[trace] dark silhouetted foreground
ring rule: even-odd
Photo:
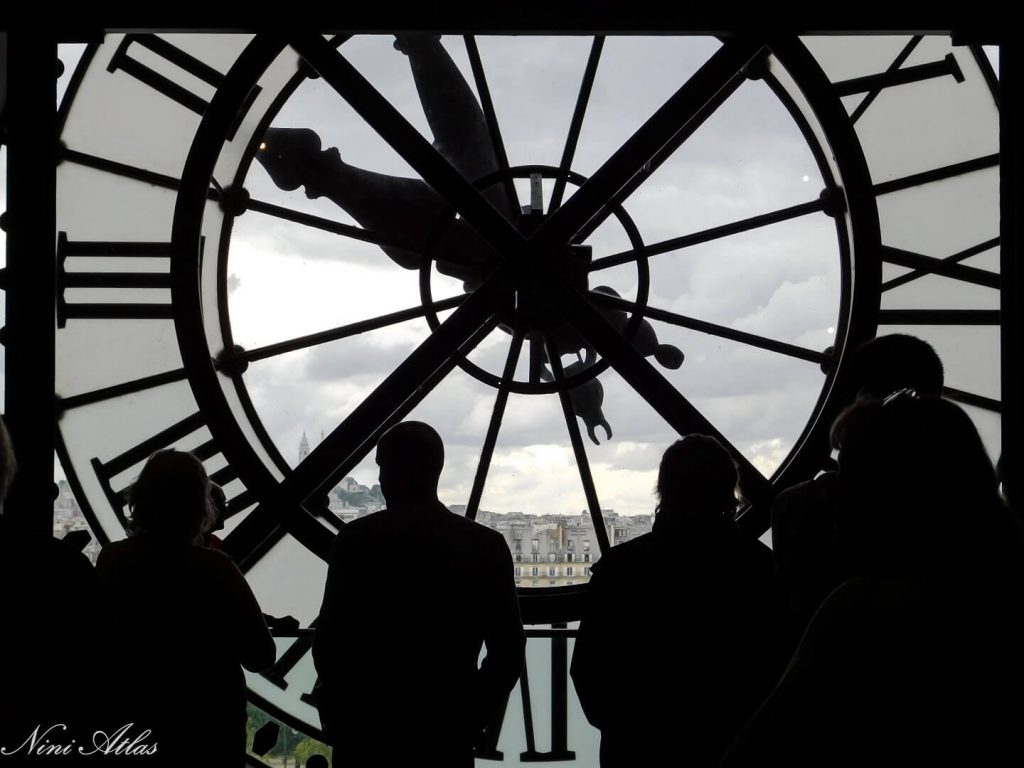
[[[840,454],[836,489],[837,535],[852,576],[833,592],[814,616],[782,681],[742,734],[724,764],[731,768],[771,766],[1024,765],[1020,728],[1024,712],[1019,691],[1024,687],[1022,550],[1018,524],[998,497],[994,473],[974,426],[960,408],[941,399],[902,392],[886,401],[860,402],[841,416],[832,432]]]
[[[3,504],[17,467],[7,428],[0,419],[0,746],[10,753],[0,755],[0,766],[41,759],[18,749],[37,727],[59,726],[49,734],[52,741],[65,742],[106,724],[107,706],[103,676],[110,661],[105,641],[105,614],[95,573],[85,555],[51,536],[26,535],[2,516]]]
[[[201,464],[190,454],[169,450],[152,455],[132,488],[129,538],[105,546],[96,567],[116,621],[126,690],[123,715],[140,727],[152,728],[162,765],[244,766],[245,762],[246,695],[242,666],[254,671],[270,667],[275,659],[275,647],[253,593],[238,569],[226,555],[197,545],[210,520],[209,481]]]
[[[772,510],[772,546],[780,584],[788,599],[794,641],[799,638],[811,617],[828,594],[849,576],[848,567],[835,543],[835,472],[828,471],[809,481],[790,487],[777,497]],[[847,388],[847,404],[860,400],[879,400],[897,390],[910,387],[922,393],[940,396],[943,384],[943,369],[939,357],[927,342],[910,335],[893,334],[872,339],[855,350],[849,363],[850,371]]]
[[[588,720],[601,730],[601,766],[714,766],[742,724],[771,689],[781,671],[779,616],[770,550],[741,534],[730,518],[735,506],[736,469],[728,452],[713,438],[691,434],[671,446],[663,457],[658,476],[659,507],[652,532],[614,547],[595,565],[571,667],[572,677]],[[621,666],[615,660],[628,658]]]
[[[443,446],[437,433],[426,424],[411,422],[396,426],[380,440],[377,452],[381,489],[389,507],[348,524],[339,531],[334,545],[312,653],[321,682],[318,691],[321,716],[338,765],[367,766],[419,765],[473,766],[473,743],[514,686],[523,665],[525,643],[508,548],[500,534],[448,511],[437,499],[437,485],[443,463]],[[482,646],[486,646],[486,657],[477,665]]]

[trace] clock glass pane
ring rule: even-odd
[[[823,350],[836,342],[843,277],[837,226],[818,202],[826,180],[800,122],[765,80],[747,79],[679,148],[652,163],[645,183],[581,240],[579,284],[614,300],[607,312],[643,304],[651,309],[647,359],[768,477],[797,443],[827,381],[820,368]],[[367,212],[345,187],[371,195],[374,183],[390,183],[396,200],[415,193],[422,177],[327,81],[305,78],[268,118],[267,145],[286,141],[295,178],[257,153],[242,182],[255,204],[233,221],[225,268],[231,340],[246,350],[261,350],[241,378],[272,447],[291,465],[345,417],[454,310],[453,304],[407,318],[429,302],[460,301],[477,283],[458,263],[458,246],[442,239],[428,270],[370,241],[385,228],[396,236],[415,227],[396,203]],[[465,95],[473,108],[454,117],[467,134],[491,113],[511,170],[494,172],[490,192],[513,178],[522,215],[504,215],[527,232],[531,205],[542,222],[722,46],[712,38],[611,38],[597,53],[592,39],[482,37],[477,41],[482,77],[474,74],[470,49],[460,37],[442,37],[432,65],[454,68],[419,88],[414,61],[392,37],[364,36],[336,42],[339,51],[427,142],[442,129],[430,121],[435,87],[451,100]],[[407,417],[431,421],[443,435],[449,455],[441,495],[453,508],[469,506],[484,444],[497,407],[500,417],[477,506],[497,527],[524,513],[550,528],[571,519],[589,525],[593,507],[637,534],[649,528],[655,470],[661,452],[675,438],[672,429],[619,375],[607,370],[596,379],[602,393],[579,390],[571,427],[551,382],[555,376],[542,341],[525,326],[503,321],[465,357],[469,365],[450,373]],[[368,492],[335,491],[330,505],[343,517],[375,508],[373,453],[349,471],[350,481]],[[303,140],[319,152],[328,180],[302,183],[303,161],[295,157]],[[561,586],[587,578],[568,573],[560,550],[558,569],[520,584]],[[587,349],[564,347],[560,363],[568,376],[589,365]],[[505,404],[498,405],[500,382],[511,353],[515,382]],[[596,61],[590,95],[579,98],[588,60]],[[558,183],[568,138],[572,146],[566,168],[578,175]],[[333,329],[344,337],[316,343],[310,337]],[[593,494],[578,467],[580,457],[593,479]],[[460,159],[439,141],[441,152],[459,168]],[[360,322],[373,327],[361,334],[348,333]],[[578,451],[572,448],[571,430],[581,433]],[[351,238],[337,224],[360,228]],[[513,349],[517,330],[523,333],[522,348]],[[536,553],[547,563],[547,544]]]

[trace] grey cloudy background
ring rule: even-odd
[[[831,344],[838,309],[839,267],[834,223],[821,213],[651,259],[650,305],[820,350]],[[823,184],[810,152],[788,113],[764,84],[749,81],[624,205],[648,244],[817,198]],[[419,304],[416,274],[397,267],[376,247],[249,213],[237,221],[230,255],[232,328],[237,342],[248,348]],[[661,371],[767,474],[776,469],[807,421],[824,379],[816,365],[656,322],[659,340],[682,348],[687,358],[679,371]],[[414,321],[251,365],[245,381],[268,430],[287,460],[294,461],[303,430],[314,444],[323,430],[328,432],[428,334],[425,321]],[[558,164],[591,39],[481,38],[478,43],[511,165]],[[703,39],[609,39],[604,51],[572,168],[586,175],[597,169],[718,47],[718,41]],[[511,397],[482,504],[496,511],[575,513],[586,507],[558,400],[552,395]],[[630,514],[650,512],[655,465],[675,435],[613,371],[603,375],[604,413],[614,432],[612,441],[586,445],[603,507]],[[496,391],[459,371],[444,381],[411,415],[436,425],[449,451],[441,496],[449,503],[466,502]],[[308,81],[285,106],[273,125],[312,128],[347,161],[375,171],[413,177],[417,175],[322,81]],[[340,49],[427,139],[431,138],[406,60],[385,37],[355,38]],[[256,164],[245,183],[253,196],[351,223],[331,201],[278,191]],[[485,369],[500,374],[510,337],[497,330],[470,357]],[[628,298],[636,297],[636,267],[628,265],[593,273],[590,286],[609,285]],[[610,220],[589,239],[595,258],[630,247],[621,225]],[[461,39],[445,38],[445,45],[469,82],[473,82]],[[456,282],[435,277],[435,297],[461,292]],[[374,482],[372,456],[353,473],[361,483]]]

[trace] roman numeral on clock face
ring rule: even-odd
[[[131,480],[122,479],[118,483],[116,478],[135,468],[132,478],[140,472],[145,461],[156,451],[186,444],[189,437],[205,427],[206,421],[201,413],[196,412],[162,430],[107,460],[93,458],[90,462],[116,515],[122,524],[128,522],[124,512],[130,490]],[[221,454],[215,442],[211,437],[189,450],[203,463]],[[224,468],[210,473],[210,481],[223,486],[239,477],[229,462]],[[242,509],[252,504],[254,500],[250,491],[245,489],[228,500],[229,512]]]
[[[58,234],[57,255],[58,262],[57,275],[58,287],[57,324],[62,328],[72,319],[172,319],[170,261],[172,247],[169,242],[134,242],[70,241],[65,232]],[[139,301],[139,290],[151,291],[155,302]],[[158,267],[160,271],[146,271],[138,268],[143,263]],[[80,293],[69,297],[69,289],[82,289]],[[131,265],[122,270],[110,270],[106,268],[124,266]],[[84,264],[87,268],[83,270],[75,268]],[[124,298],[118,297],[118,292],[123,292]]]
[[[201,117],[209,106],[209,101],[196,91],[212,93],[224,83],[225,75],[196,57],[159,36],[147,33],[125,35],[106,68],[111,73],[122,72],[145,84]],[[240,121],[259,92],[257,85],[250,93],[227,137],[232,139]],[[161,69],[171,70],[176,74],[173,78],[160,72],[145,61],[150,60],[155,65],[159,62]]]

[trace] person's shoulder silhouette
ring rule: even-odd
[[[340,529],[332,549],[325,591],[312,653],[319,676],[318,704],[325,729],[338,757],[359,765],[387,765],[415,756],[427,756],[446,765],[472,765],[474,740],[515,684],[523,664],[524,640],[509,549],[499,533],[448,511],[436,496],[445,451],[439,435],[426,424],[406,421],[383,435],[377,449],[381,488],[388,508],[355,520]],[[407,735],[399,744],[385,736],[397,728]],[[481,648],[487,647],[483,662],[478,664]]]

